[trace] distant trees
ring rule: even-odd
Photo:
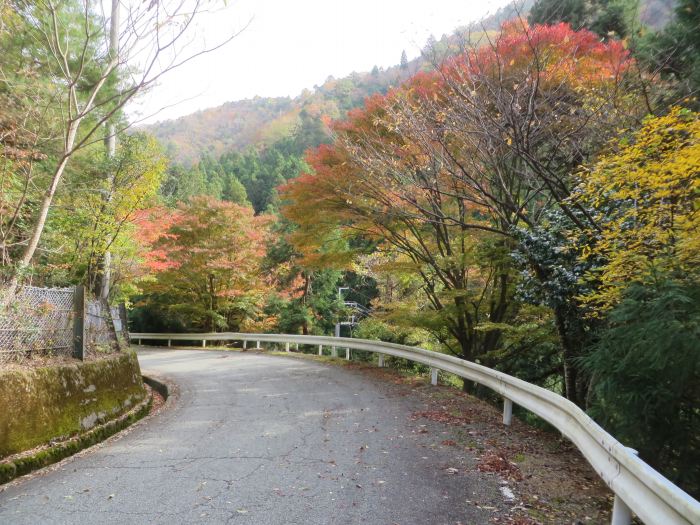
[[[698,93],[700,89],[700,38],[698,30],[700,26],[700,8],[695,0],[677,0],[674,18],[659,32],[647,32],[635,42],[636,54],[649,72],[658,75],[666,82],[662,94],[669,103],[674,104],[682,103],[697,110],[700,106],[698,102]]]
[[[564,22],[569,24],[576,29],[588,29],[605,38],[613,37],[622,38],[629,36],[630,31],[635,29],[634,25],[637,19],[638,2],[634,0],[537,0],[532,7],[528,16],[528,21],[532,24],[553,24]]]

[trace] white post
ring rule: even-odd
[[[630,525],[632,522],[632,515],[631,510],[617,494],[616,494],[614,498],[613,508],[612,512],[611,525]]]
[[[299,349],[299,343],[295,343],[295,349],[298,353]]]
[[[503,424],[507,426],[511,426],[512,416],[512,402],[509,398],[504,398],[503,413]]]
[[[630,525],[632,522],[632,511],[622,499],[619,495],[615,494],[611,520],[611,525]],[[635,455],[638,455],[638,451],[634,449],[627,447],[627,450],[631,452]]]
[[[287,342],[285,347],[285,351],[288,352],[290,352],[290,344],[291,343]]]
[[[205,348],[206,348],[206,340],[202,340],[202,347]]]
[[[173,346],[171,345],[171,341],[169,338],[168,343],[168,347],[169,347]]]
[[[318,350],[318,355],[321,356],[323,355],[323,345],[319,345]]]
[[[334,345],[331,349],[331,356],[334,357],[338,357],[338,354],[337,349]]]
[[[349,348],[346,348],[346,360],[350,360],[351,358],[351,353]]]
[[[261,348],[260,345],[260,341],[256,341],[256,349],[260,349]]]
[[[431,385],[435,385],[434,386],[438,384],[438,371],[440,371],[436,368],[431,368]]]
[[[247,340],[243,340],[243,349],[247,349]]]
[[[378,367],[380,367],[380,368],[385,366],[385,358],[384,354],[378,354]]]
[[[139,337],[138,341],[138,345],[141,346],[142,344],[141,340],[142,341]]]

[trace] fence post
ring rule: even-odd
[[[503,424],[510,427],[512,420],[512,401],[509,399],[504,397],[503,414]]]
[[[84,361],[85,353],[85,318],[86,292],[84,286],[79,285],[74,288],[73,307],[73,357]]]

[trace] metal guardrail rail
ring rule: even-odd
[[[624,446],[604,430],[572,402],[550,391],[489,368],[448,355],[413,347],[363,339],[277,334],[226,333],[174,334],[130,333],[132,342],[163,340],[170,346],[173,341],[201,341],[204,347],[207,341],[242,341],[245,345],[252,340],[259,349],[261,342],[284,343],[288,352],[291,344],[318,346],[320,355],[324,346],[332,348],[335,356],[338,348],[346,348],[346,358],[350,360],[350,349],[379,353],[379,365],[383,366],[385,355],[403,358],[432,367],[432,383],[437,383],[437,370],[454,374],[492,389],[504,398],[504,424],[510,424],[513,402],[543,418],[574,443],[602,479],[615,494],[612,517],[612,525],[629,525],[633,511],[646,525],[700,525],[700,503],[637,457],[635,451]]]

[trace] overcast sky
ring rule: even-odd
[[[174,118],[227,102],[257,96],[297,96],[303,89],[322,84],[328,76],[343,77],[354,71],[370,71],[373,66],[388,67],[399,63],[402,50],[406,51],[409,59],[414,58],[431,34],[438,38],[460,26],[479,19],[506,4],[508,0],[358,0],[351,1],[327,0],[229,0],[226,7],[213,14],[202,16],[196,29],[196,45],[214,44],[250,22],[241,34],[223,48],[193,61],[163,77],[158,85],[129,108],[131,120],[140,120],[168,105],[174,105],[145,120],[149,122]]]

